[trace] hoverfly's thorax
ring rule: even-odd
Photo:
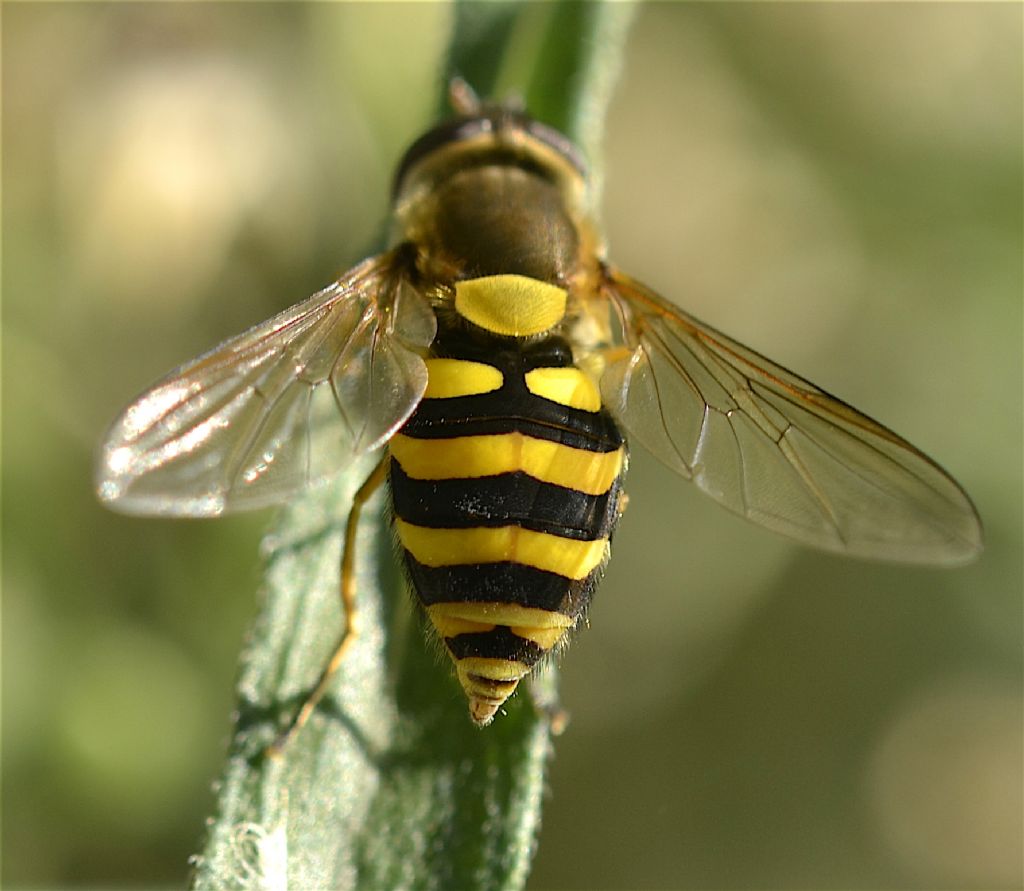
[[[396,178],[396,242],[411,241],[430,262],[440,277],[459,280],[499,274],[519,275],[564,286],[580,267],[581,246],[592,241],[584,232],[590,225],[586,205],[586,179],[571,145],[553,145],[533,132],[539,125],[527,120],[478,118],[429,135],[411,148]]]
[[[490,165],[455,173],[422,199],[416,208],[409,207],[410,238],[429,256],[455,267],[457,278],[470,278],[505,273],[525,276],[551,283],[564,283],[573,273],[577,264],[579,241],[576,229],[554,185],[538,176],[515,167]]]

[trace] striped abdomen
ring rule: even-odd
[[[567,343],[556,336],[533,342],[468,333],[462,327],[443,327],[428,365],[429,387],[416,412],[391,442],[390,477],[396,528],[414,589],[455,664],[475,721],[486,724],[525,674],[562,640],[586,609],[609,550],[609,538],[616,522],[626,452],[623,438],[605,409],[591,380],[575,367]]]

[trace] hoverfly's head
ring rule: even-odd
[[[452,169],[485,164],[507,164],[526,168],[556,182],[571,196],[582,193],[587,177],[587,169],[581,151],[560,131],[531,117],[525,110],[521,99],[515,98],[499,103],[482,102],[463,79],[456,77],[449,84],[449,97],[455,116],[441,123],[422,135],[409,147],[397,169],[393,185],[393,195],[397,200],[414,184],[425,182],[433,186]]]

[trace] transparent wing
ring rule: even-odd
[[[980,521],[968,496],[937,464],[891,431],[790,372],[680,311],[648,288],[610,268],[602,289],[618,313],[627,350],[608,366],[601,380],[604,400],[630,434],[668,466],[729,509],[757,523],[809,545],[854,556],[937,565],[953,565],[971,560],[982,550]]]
[[[427,300],[410,285],[404,254],[396,251],[365,261],[327,288],[171,373],[131,404],[113,424],[102,447],[96,477],[99,497],[115,509],[130,513],[183,516],[214,516],[230,510],[253,509],[280,502],[310,483],[339,471],[356,457],[383,444],[410,415],[425,391],[427,375],[421,354],[434,338],[437,323]]]

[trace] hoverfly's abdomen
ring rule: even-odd
[[[585,610],[609,551],[609,539],[616,522],[626,451],[622,435],[601,404],[596,385],[572,363],[570,347],[558,336],[532,341],[501,337],[459,322],[443,324],[428,364],[429,382],[423,402],[390,444],[390,474],[396,529],[414,589],[456,667],[475,721],[486,724],[520,681],[572,628]],[[477,290],[510,285],[499,276],[472,283]],[[472,304],[466,316],[479,309],[479,294],[470,293]],[[557,295],[542,291],[533,296],[543,303]]]

